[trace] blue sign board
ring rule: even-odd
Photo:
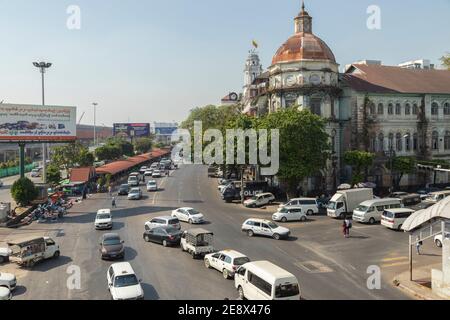
[[[121,136],[129,138],[136,137],[146,137],[150,136],[150,124],[148,123],[117,123],[113,125],[113,135],[116,136]]]

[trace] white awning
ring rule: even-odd
[[[450,220],[450,197],[447,197],[436,204],[424,210],[420,210],[412,214],[403,224],[402,229],[408,232],[416,229],[430,221],[437,218],[448,219]]]

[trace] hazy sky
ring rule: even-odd
[[[46,76],[46,103],[56,105],[73,105],[78,107],[78,118],[85,111],[82,123],[93,123],[92,101],[98,102],[97,123],[110,125],[114,122],[142,122],[183,120],[191,108],[211,103],[216,105],[229,91],[240,91],[243,84],[243,66],[253,38],[260,43],[259,53],[264,67],[268,66],[277,49],[294,31],[293,19],[300,9],[300,1],[296,0],[145,0],[0,0],[0,99],[8,103],[40,104],[40,76],[32,61],[45,60],[54,64]],[[437,63],[440,56],[450,50],[450,0],[369,0],[306,0],[307,11],[314,17],[314,33],[328,43],[341,66],[359,59],[380,59],[386,64],[395,64],[417,58],[427,58]],[[371,31],[366,27],[367,7],[374,4],[381,8],[381,30]],[[69,30],[66,26],[69,5],[78,5],[81,10],[81,30]]]

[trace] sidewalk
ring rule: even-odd
[[[429,265],[427,266],[417,267],[413,269],[413,281],[410,281],[409,270],[402,273],[396,276],[393,280],[393,284],[399,288],[409,295],[419,300],[444,300],[443,298],[433,293],[431,287],[431,269],[441,269],[443,264],[439,263],[437,264]]]

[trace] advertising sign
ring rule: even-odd
[[[158,135],[171,135],[179,128],[175,127],[155,127],[155,134]]]
[[[116,136],[120,136],[125,138],[140,137],[148,137],[150,134],[150,124],[148,123],[117,123],[113,125],[113,135]]]
[[[76,107],[54,106],[28,105],[18,104],[0,104],[0,142],[59,142],[72,141],[76,140]]]

